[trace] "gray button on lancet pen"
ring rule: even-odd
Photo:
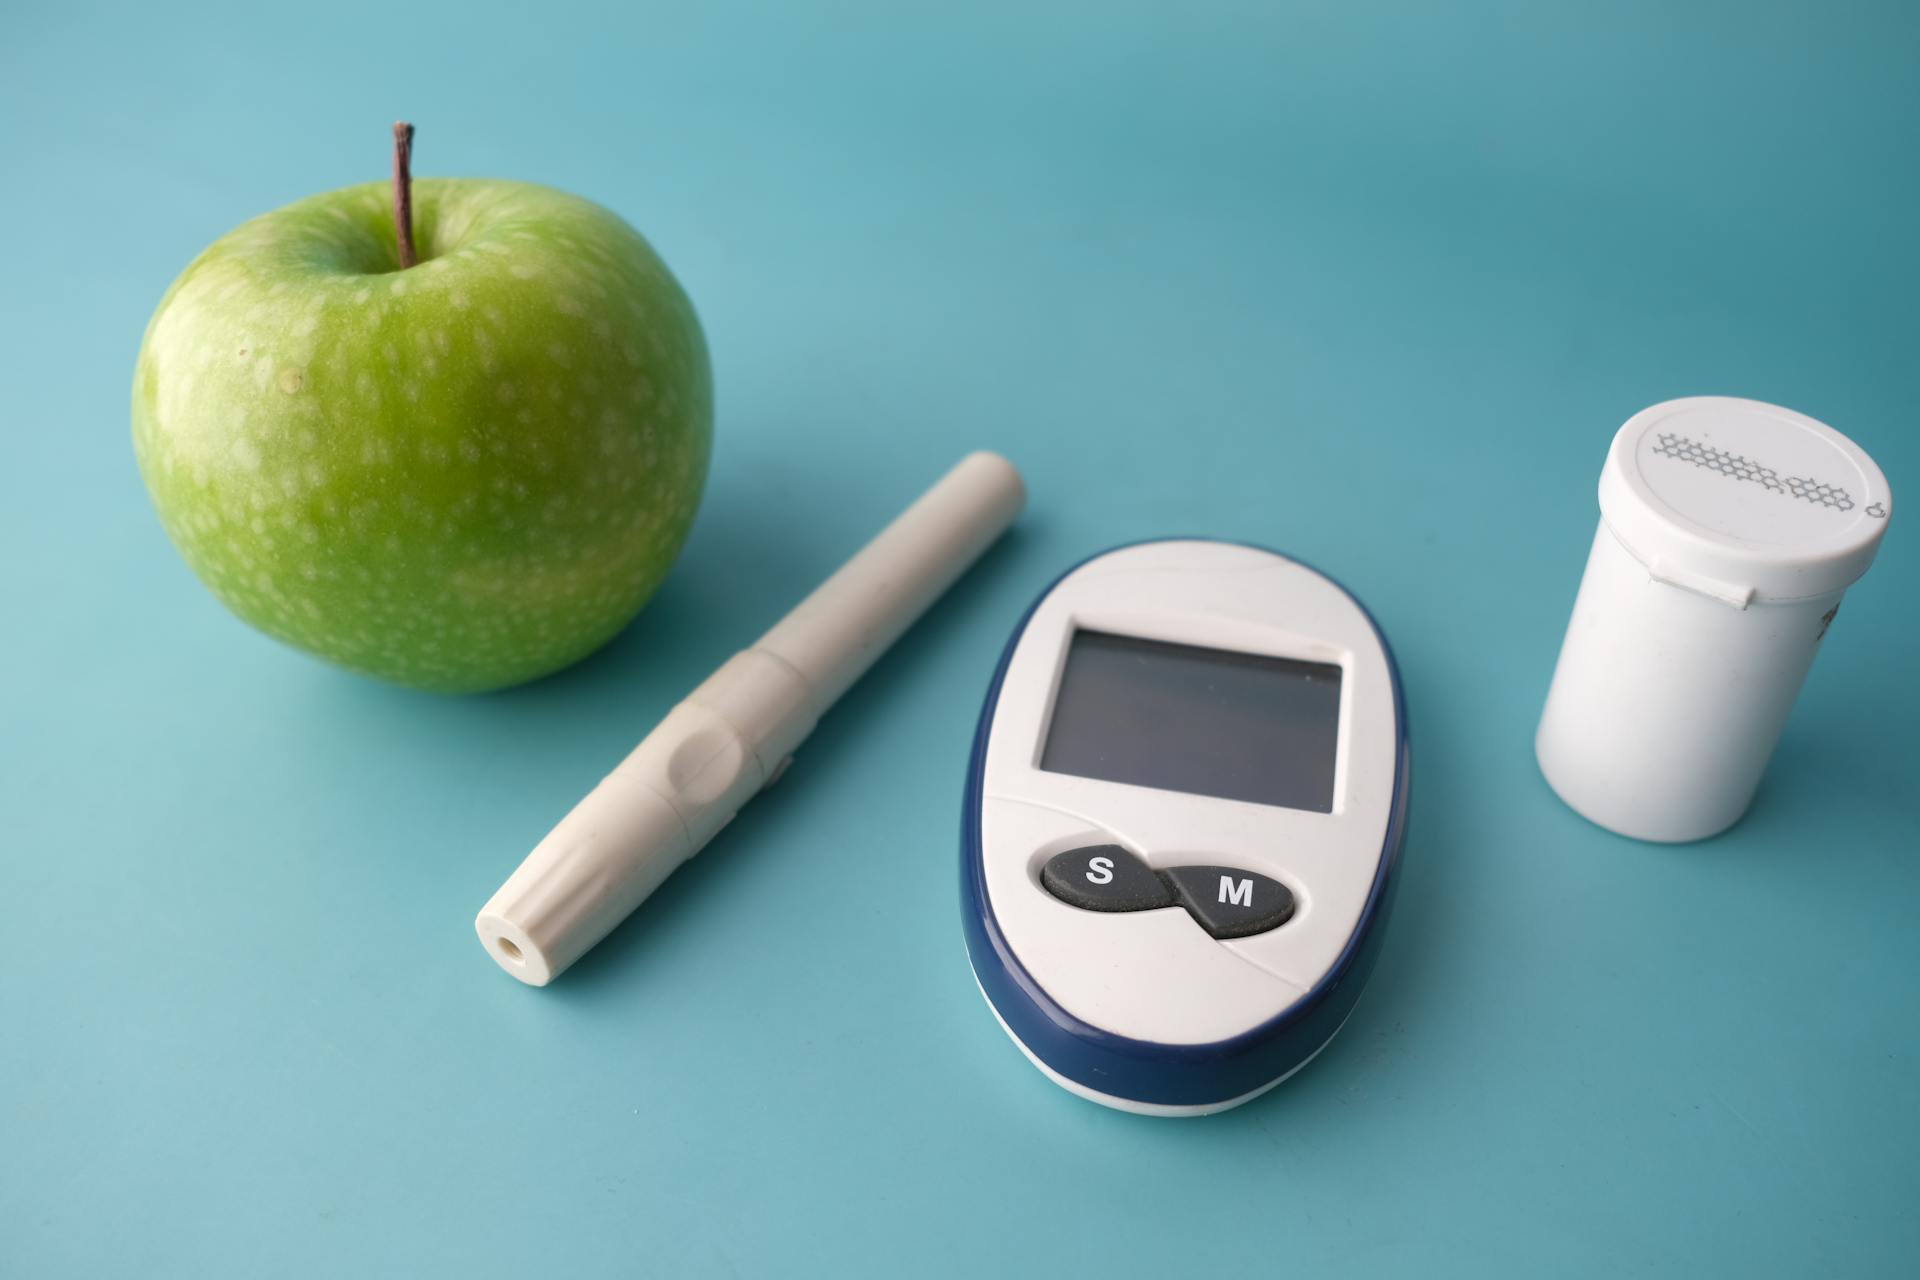
[[[681,703],[529,855],[475,918],[476,932],[491,957],[509,974],[531,985],[545,985],[605,936],[772,779],[825,712],[1008,527],[1025,503],[1025,489],[1016,468],[997,454],[978,452],[964,459],[758,641],[732,658]]]

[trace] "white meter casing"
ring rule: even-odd
[[[1326,1045],[1354,1006],[1384,932],[1407,815],[1409,756],[1400,684],[1391,654],[1366,610],[1336,583],[1294,560],[1244,544],[1167,539],[1103,553],[1068,572],[1034,604],[1005,651],[982,712],[964,801],[962,849],[963,916],[974,975],[1003,1026],[1040,1070],[1071,1091],[1107,1105],[1148,1114],[1203,1114],[1243,1103],[1285,1078]]]

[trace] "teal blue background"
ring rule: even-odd
[[[1674,849],[1616,839],[1563,809],[1536,774],[1529,741],[1596,517],[1592,488],[1612,429],[1642,405],[1685,393],[1750,394],[1819,415],[1864,444],[1899,488],[1917,483],[1920,25],[1911,6],[1661,3],[1538,4],[530,6],[7,6],[0,29],[0,1065],[0,1272],[10,1276],[1115,1274],[1911,1276],[1920,1257],[1920,928],[1916,550],[1903,521],[1845,605],[1749,819],[1717,841]],[[653,237],[702,309],[721,391],[714,472],[696,532],[667,586],[626,635],[570,673],[494,697],[423,696],[333,671],[246,630],[197,585],[161,535],[130,458],[127,385],[142,325],[171,277],[219,232],[305,193],[384,175],[389,121],[416,120],[420,172],[538,179],[605,201]],[[1140,1120],[1070,1099],[1022,1061],[975,994],[957,924],[956,833],[969,733],[996,655],[1020,609],[1063,565],[1116,541],[1201,531],[1285,548],[1341,577],[1376,613],[1403,663],[1415,741],[1414,814],[1394,932],[1359,1015],[1313,1068],[1252,1107],[1202,1122]],[[1033,492],[1027,519],[823,724],[788,776],[559,985],[524,989],[482,955],[470,917],[524,852],[686,689],[771,621],[965,450],[1016,458]]]

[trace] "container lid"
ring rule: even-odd
[[[1604,523],[1654,577],[1744,608],[1756,600],[1792,600],[1844,590],[1869,568],[1888,523],[1892,504],[1887,480],[1869,456],[1845,436],[1810,417],[1763,402],[1727,397],[1690,397],[1657,404],[1629,418],[1614,438],[1598,489]]]

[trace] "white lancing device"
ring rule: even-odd
[[[487,951],[508,973],[530,985],[544,986],[603,938],[780,773],[821,716],[1008,527],[1024,504],[1026,490],[1015,467],[995,453],[970,454],[746,651],[737,653],[685,699],[540,842],[476,917],[476,930]]]

